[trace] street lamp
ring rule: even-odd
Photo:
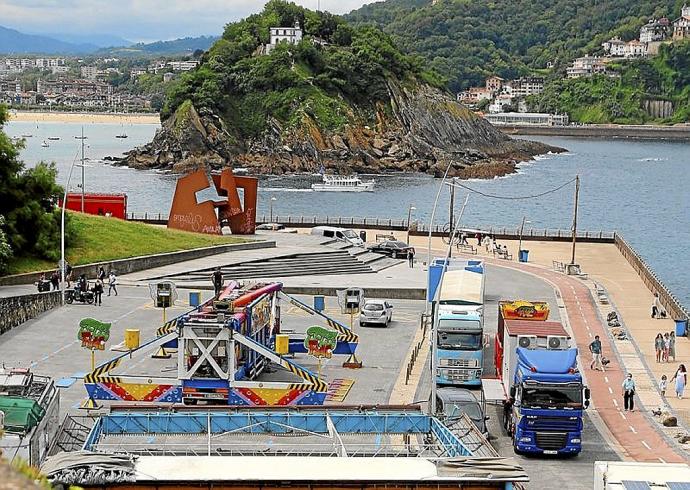
[[[273,202],[277,201],[276,197],[271,197],[269,205],[270,214],[270,218],[269,220],[272,224],[273,220]]]
[[[65,185],[65,189],[63,197],[61,213],[61,259],[60,263],[61,275],[61,305],[64,306],[65,302],[65,275],[66,271],[65,248],[65,212],[68,195],[69,186],[76,161],[76,156],[70,167],[67,181]],[[82,166],[83,168],[83,161]]]
[[[412,212],[417,208],[411,204],[410,205],[408,210],[407,227],[407,243],[409,246],[410,240],[410,234],[411,222]]]
[[[531,221],[527,220],[526,221],[526,216],[523,216],[519,234],[519,240],[518,253],[519,255],[522,250],[522,245],[521,247],[522,242],[522,238],[523,234],[524,226],[527,223],[531,223]]]

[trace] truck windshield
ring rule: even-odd
[[[578,386],[523,386],[522,405],[533,407],[544,407],[555,406],[573,408],[582,408],[582,389]]]
[[[472,351],[481,350],[482,346],[482,333],[463,333],[442,331],[438,333],[438,347],[442,349],[455,350],[465,350]]]

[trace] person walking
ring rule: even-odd
[[[603,372],[605,371],[602,361],[602,346],[599,335],[596,335],[594,341],[590,342],[589,349],[592,354],[592,360],[590,364],[590,369],[595,369],[599,370]]]
[[[67,283],[67,288],[71,288],[72,276],[72,272],[73,274],[72,266],[68,263],[70,262],[66,262],[65,267],[65,279]]]
[[[60,277],[57,271],[53,271],[53,272],[50,278],[50,281],[52,285],[52,290],[55,291],[55,290],[59,290],[60,281]]]
[[[678,368],[671,381],[675,381],[675,392],[678,399],[682,399],[684,394],[684,390],[687,383],[687,371],[684,364],[680,364]]]
[[[114,293],[116,297],[118,294],[116,286],[117,286],[117,279],[114,271],[112,270],[111,269],[108,275],[108,283],[109,287],[108,292],[108,296],[111,296],[111,292],[115,292]]]
[[[676,339],[675,332],[671,331],[669,334],[669,349],[668,358],[673,357],[673,360],[675,363],[676,359],[675,349]]]
[[[407,256],[409,265],[410,268],[414,268],[414,257],[415,253],[413,249],[409,249],[408,252]]]
[[[219,267],[217,267],[212,275],[212,281],[214,288],[215,296],[219,295],[221,291],[223,286],[224,280],[222,273]]]
[[[105,282],[106,278],[106,273],[103,267],[101,266],[98,271],[97,275],[97,279],[98,279],[103,283]]]
[[[631,373],[629,373],[623,382],[622,385],[625,411],[634,411],[634,407],[635,383],[633,377]]]
[[[660,318],[661,306],[658,294],[655,291],[653,301],[651,308],[651,317],[654,318]]]
[[[668,362],[669,353],[670,345],[669,334],[665,332],[663,339],[664,342],[663,347],[662,361],[664,362]]]
[[[664,341],[663,337],[661,333],[658,333],[656,337],[655,338],[655,343],[654,341],[656,356],[656,362],[660,364],[662,356],[664,345]]]
[[[104,290],[104,284],[102,280],[103,279],[97,278],[95,282],[94,289],[94,305],[102,306],[102,297]]]
[[[665,374],[661,376],[661,380],[659,384],[659,389],[661,393],[662,396],[664,396],[668,386],[668,382],[667,377]]]

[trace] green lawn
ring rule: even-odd
[[[69,212],[70,226],[73,237],[66,250],[67,260],[73,265],[78,265],[132,257],[184,250],[245,241],[241,238],[193,233],[175,230],[170,230],[165,227],[73,212]],[[57,263],[33,257],[17,257],[10,265],[8,274],[14,274],[55,268]]]

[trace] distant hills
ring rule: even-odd
[[[129,41],[117,36],[102,34],[87,35],[57,34],[38,35],[24,33],[13,29],[0,26],[0,54],[7,55],[21,54],[78,55],[96,54],[101,55],[138,56],[183,55],[190,54],[199,49],[206,50],[219,38],[215,36],[188,37],[175,40],[133,44]]]

